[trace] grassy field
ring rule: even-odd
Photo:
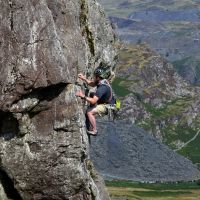
[[[126,181],[106,181],[106,184],[107,188],[112,200],[168,200],[166,199],[175,200],[199,200],[200,198],[200,186],[199,182],[189,183],[166,184],[153,184],[137,183]]]

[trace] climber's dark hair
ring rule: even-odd
[[[98,65],[100,66],[96,68],[94,72],[94,76],[95,75],[102,79],[108,79],[109,78],[111,74],[110,70],[110,66],[109,66],[106,64],[102,62]]]

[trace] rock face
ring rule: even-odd
[[[77,199],[110,199],[103,190],[103,186],[96,187],[101,184],[101,180],[96,186],[88,165],[88,141],[84,125],[84,116],[82,110],[82,102],[75,97],[75,92],[79,89],[75,84],[78,72],[82,72],[90,76],[93,70],[101,62],[111,65],[116,56],[113,46],[115,39],[113,32],[100,7],[94,0],[71,1],[67,0],[11,0],[7,1],[1,1],[0,16],[0,101],[0,180],[7,196],[12,199],[57,199]]]
[[[104,120],[99,120],[98,122],[100,131],[99,136],[91,139],[91,148],[92,158],[97,169],[108,179],[121,179],[148,182],[168,182],[185,181],[198,180],[200,177],[200,173],[197,168],[192,162],[172,151],[165,145],[161,143],[145,131],[135,126],[128,120],[117,120],[115,123]]]

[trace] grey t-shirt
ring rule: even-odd
[[[99,98],[97,102],[97,104],[103,104],[105,103],[114,104],[115,102],[114,96],[113,96],[111,87],[107,84],[104,82],[105,83],[99,82],[101,83],[97,85],[97,89],[95,95],[96,96]],[[111,97],[112,95],[112,99]]]

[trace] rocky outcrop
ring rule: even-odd
[[[190,161],[182,156],[179,155],[160,142],[145,131],[132,124],[129,120],[117,120],[113,123],[105,119],[98,121],[98,127],[100,131],[98,137],[92,138],[91,141],[91,152],[92,158],[97,169],[103,174],[106,179],[117,179],[130,180],[142,182],[168,182],[187,181],[198,180],[200,177],[200,173],[195,165]]]
[[[129,45],[122,49],[119,54],[119,59],[120,61],[116,68],[116,78],[114,81],[113,86],[117,89],[118,95],[124,95],[122,91],[126,91],[126,95],[122,100],[122,108],[120,112],[120,116],[122,119],[127,118],[153,135],[158,139],[188,158],[198,165],[200,158],[198,153],[200,149],[198,144],[200,140],[199,132],[200,110],[199,105],[200,96],[199,87],[195,87],[189,84],[185,81],[176,73],[171,64],[153,51],[146,45]]]
[[[98,3],[93,0],[68,1],[50,0],[11,0],[7,1],[1,1],[0,16],[0,94],[0,180],[7,196],[12,199],[32,199],[36,200],[43,199],[71,199],[109,199],[102,186],[98,188],[91,174],[91,169],[88,165],[88,140],[85,132],[84,117],[82,110],[82,102],[75,97],[75,92],[79,89],[75,84],[78,72],[83,72],[90,76],[94,68],[102,62],[112,65],[116,53],[113,47],[115,38],[110,25],[106,19],[102,10]]]

